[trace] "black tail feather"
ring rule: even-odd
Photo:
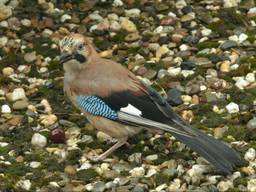
[[[193,131],[197,132],[198,136],[192,137],[188,137],[180,135],[173,134],[177,139],[184,143],[193,150],[203,157],[212,164],[221,172],[225,174],[231,174],[234,169],[239,166],[242,166],[245,162],[236,151],[229,147],[225,144],[221,142],[210,136],[209,136],[202,132],[193,128],[190,128],[194,130]]]

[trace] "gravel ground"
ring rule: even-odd
[[[255,0],[193,0],[158,0],[82,0],[70,1],[52,0],[0,0],[0,192],[24,191],[49,192],[79,192],[86,191],[101,192],[105,191],[126,192],[165,192],[188,191],[192,192],[243,191],[256,192],[256,114],[256,76],[256,4]],[[103,162],[92,162],[86,157],[93,154],[100,154],[112,145],[116,141],[101,132],[97,132],[71,104],[63,94],[63,71],[59,61],[58,41],[72,31],[82,33],[91,38],[102,57],[109,58],[121,63],[126,66],[144,81],[157,89],[168,101],[182,117],[196,127],[229,144],[241,154],[249,165],[239,169],[230,176],[217,175],[213,167],[183,144],[177,141],[169,134],[160,135],[144,132],[129,140],[129,145],[124,146]]]

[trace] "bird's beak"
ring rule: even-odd
[[[60,63],[62,64],[74,58],[73,54],[71,53],[63,52],[60,56]]]

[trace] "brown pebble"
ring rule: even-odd
[[[67,165],[64,170],[64,172],[68,175],[73,176],[77,174],[77,170],[75,169],[76,168],[71,165]]]
[[[20,163],[24,162],[24,157],[23,156],[19,156],[16,158],[16,162]]]

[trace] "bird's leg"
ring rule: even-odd
[[[116,150],[120,147],[125,144],[128,138],[127,137],[123,137],[125,138],[118,139],[117,143],[116,143],[106,151],[100,155],[96,157],[92,157],[91,160],[96,161],[98,161],[103,160]]]

